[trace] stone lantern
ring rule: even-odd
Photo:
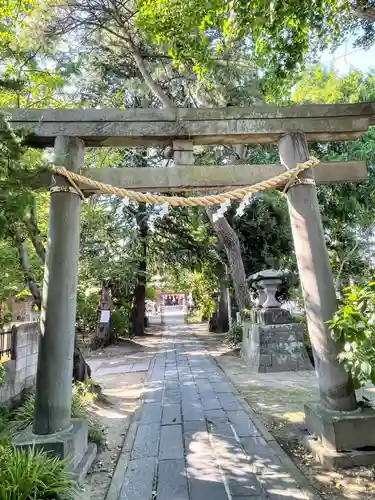
[[[249,280],[252,285],[258,292],[257,307],[257,322],[265,324],[284,324],[292,322],[292,317],[289,312],[281,307],[281,304],[276,297],[277,292],[279,291],[284,280],[287,276],[286,272],[279,270],[264,270],[251,276]]]
[[[312,370],[312,366],[304,344],[305,327],[304,323],[294,323],[290,312],[282,308],[280,303],[276,296],[287,276],[286,271],[266,270],[252,275],[249,280],[252,286],[258,293],[257,305],[249,321],[243,321],[243,338],[241,350],[241,355],[248,363],[251,370],[255,372],[274,372]]]

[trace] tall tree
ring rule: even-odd
[[[73,33],[80,35],[82,44],[92,51],[94,47],[96,52],[103,55],[104,64],[100,64],[103,70],[107,69],[117,76],[117,88],[121,85],[118,76],[122,73],[138,77],[147,85],[150,95],[147,100],[150,106],[162,106],[172,108],[181,105],[198,105],[205,102],[205,94],[200,88],[208,89],[207,82],[199,81],[188,71],[180,73],[172,66],[170,56],[158,46],[148,44],[144,36],[135,23],[137,8],[133,3],[116,0],[110,3],[95,0],[79,1],[54,6],[50,13],[52,19],[47,25],[46,33],[50,36],[69,36]],[[214,229],[226,251],[230,269],[238,298],[238,302],[241,308],[250,307],[250,301],[239,241],[236,233],[224,217],[214,223],[211,211],[207,211]],[[227,60],[225,67],[227,74],[239,72],[236,66],[237,56]],[[246,76],[235,90],[240,93],[241,84],[249,80],[249,72],[245,71]],[[240,57],[246,59],[245,52],[240,45]],[[125,92],[124,104],[129,102],[129,95]],[[222,66],[222,61],[218,61],[218,66]],[[221,74],[217,73],[217,81]],[[125,88],[125,80],[121,83]],[[108,64],[113,61],[110,68]]]
[[[199,75],[203,74],[212,67],[218,57],[230,55],[232,47],[239,41],[245,40],[254,57],[257,66],[263,70],[263,85],[270,98],[281,97],[295,75],[304,65],[307,56],[316,57],[324,48],[335,45],[347,37],[348,33],[357,35],[357,43],[365,48],[374,42],[375,26],[375,0],[345,0],[341,2],[334,0],[301,0],[297,2],[292,0],[270,2],[263,0],[238,0],[234,2],[223,0],[210,1],[188,0],[181,2],[173,0],[138,0],[137,24],[146,34],[149,40],[166,48],[176,64],[182,67],[187,64],[192,64]]]

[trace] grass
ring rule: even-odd
[[[78,498],[78,492],[67,471],[66,462],[51,456],[41,451],[14,449],[11,444],[11,438],[18,432],[32,424],[35,406],[35,393],[27,395],[19,407],[12,411],[4,407],[0,407],[0,500],[72,500]],[[89,423],[88,440],[95,443],[99,448],[103,446],[106,440],[104,428],[89,419],[89,408],[95,396],[90,390],[91,384],[74,384],[72,391],[72,418],[86,418]]]
[[[35,405],[35,393],[32,393],[26,396],[22,404],[16,409],[12,413],[10,418],[9,429],[10,434],[13,435],[31,425],[33,421]],[[72,409],[71,414],[72,418],[87,418],[89,407],[95,397],[92,393],[90,393],[89,385],[81,383],[77,383],[73,385],[72,394]]]
[[[77,490],[73,481],[69,476],[65,462],[55,457],[52,457],[43,452],[32,449],[27,450],[15,449],[10,445],[0,446],[0,500],[45,500],[49,499],[68,500],[73,500],[77,498]]]

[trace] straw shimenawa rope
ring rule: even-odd
[[[117,187],[87,178],[87,177],[69,171],[63,167],[53,166],[51,168],[52,172],[64,176],[76,190],[78,195],[82,194],[76,183],[94,188],[102,193],[107,194],[114,195],[139,202],[161,205],[182,206],[204,206],[220,204],[229,200],[240,200],[249,194],[284,185],[287,185],[289,181],[298,180],[297,175],[306,169],[313,168],[320,162],[316,157],[310,157],[306,162],[297,164],[295,168],[286,171],[272,178],[247,187],[243,187],[219,194],[195,197],[166,196],[143,193]]]

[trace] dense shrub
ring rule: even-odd
[[[193,311],[189,311],[185,316],[185,323],[188,324],[197,324],[202,323],[202,312],[198,310],[191,310]]]
[[[243,334],[243,326],[237,323],[233,323],[231,327],[227,333],[226,334],[226,340],[229,344],[233,345],[237,345],[241,343]]]
[[[132,337],[133,335],[130,327],[131,307],[122,305],[112,310],[111,314],[110,329],[110,338],[111,342],[115,342],[119,337]]]
[[[104,428],[99,425],[95,423],[89,423],[88,437],[88,441],[97,445],[98,449],[103,448],[106,442],[106,432]]]
[[[333,319],[329,322],[332,336],[337,341],[341,343],[343,347],[342,351],[339,355],[339,361],[343,363],[345,370],[352,373],[356,389],[370,381],[375,384],[375,282],[371,282],[362,287],[352,287],[345,290],[345,294],[340,306]]]
[[[41,451],[13,449],[11,445],[0,445],[0,500],[72,500],[77,499],[77,491],[66,469],[66,463]]]
[[[78,500],[80,497],[67,471],[65,462],[37,450],[15,450],[11,444],[11,436],[30,425],[33,420],[35,404],[35,394],[31,393],[25,398],[21,405],[12,412],[4,407],[0,407],[0,500]],[[72,418],[87,418],[89,405],[95,396],[91,391],[88,384],[79,383],[73,385]],[[96,423],[89,420],[89,441],[96,443],[98,447],[103,446],[106,440],[104,428]]]
[[[22,430],[32,424],[34,415],[35,403],[35,394],[32,393],[26,396],[22,404],[13,412],[10,424],[10,432],[13,434]],[[90,404],[95,396],[90,391],[88,384],[80,383],[74,383],[72,391],[72,418],[87,418],[87,412]]]
[[[9,423],[10,413],[8,408],[3,406],[0,406],[0,446],[5,444],[9,442]]]

